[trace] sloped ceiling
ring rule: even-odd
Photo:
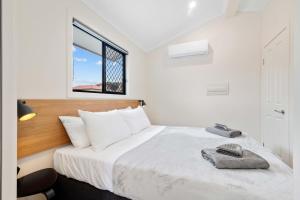
[[[251,12],[262,11],[267,5],[271,0],[242,0],[241,2],[240,0],[240,5],[239,10],[242,12]]]
[[[229,0],[82,0],[85,4],[126,36],[138,46],[145,51],[150,51],[171,40],[202,25],[215,18],[222,16]],[[241,0],[239,9],[242,11],[260,11],[266,5],[269,0]]]

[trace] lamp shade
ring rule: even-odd
[[[25,121],[30,119],[36,116],[36,112],[35,114],[32,109],[28,106],[27,106],[25,101],[20,100],[19,99],[17,103],[18,117],[20,121]]]

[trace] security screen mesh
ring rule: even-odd
[[[120,93],[124,93],[125,85],[124,66],[124,55],[116,50],[107,46],[106,47],[106,91],[109,92]]]

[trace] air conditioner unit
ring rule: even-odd
[[[207,55],[209,52],[209,45],[208,40],[202,40],[200,41],[196,41],[169,46],[168,51],[169,57],[173,58],[177,58],[189,56],[202,55]]]

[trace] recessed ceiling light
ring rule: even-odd
[[[189,4],[189,8],[190,10],[194,9],[197,5],[197,2],[195,1],[191,1]]]
[[[197,1],[195,0],[191,1],[190,1],[188,5],[188,15],[191,15],[193,10],[195,9],[197,5]]]

